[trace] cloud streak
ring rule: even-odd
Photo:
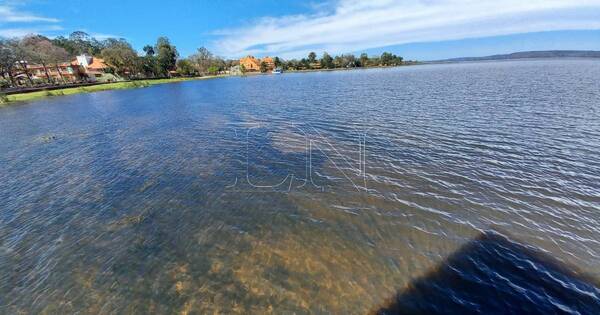
[[[286,16],[276,18],[266,17],[242,28],[221,30],[214,34],[220,36],[213,46],[218,54],[231,57],[237,57],[248,54],[275,54],[285,57],[296,57],[303,56],[310,51],[327,51],[331,53],[344,53],[407,43],[440,41],[545,31],[587,29],[600,29],[600,0],[500,0],[492,1],[470,0],[372,0],[368,1],[352,0],[341,0],[334,3],[334,10],[328,13]]]
[[[20,37],[31,34],[37,34],[50,31],[58,31],[64,29],[59,25],[56,24],[61,20],[54,18],[46,17],[23,11],[18,8],[23,5],[23,1],[16,5],[6,2],[3,3],[0,3],[0,37],[9,38],[16,37]]]
[[[40,16],[25,12],[16,11],[13,7],[6,5],[0,5],[0,23],[20,23],[43,22],[56,23],[61,21],[59,19]]]
[[[39,34],[50,31],[60,31],[64,29],[60,26],[55,25],[55,26],[40,27],[26,28],[6,28],[0,29],[0,37],[9,38],[15,38],[33,34]]]

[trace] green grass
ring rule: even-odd
[[[101,91],[110,90],[126,89],[143,87],[147,87],[152,85],[185,81],[194,80],[214,78],[219,76],[207,76],[205,77],[181,78],[162,79],[154,80],[145,80],[122,82],[111,83],[96,85],[82,87],[68,88],[46,91],[41,91],[8,95],[3,95],[0,98],[0,106],[9,104],[15,102],[35,100],[47,97],[68,95]]]

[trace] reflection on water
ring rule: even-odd
[[[483,309],[480,302],[493,294],[500,305],[519,295],[528,301],[511,304],[513,308],[539,306],[539,313],[567,312],[594,313],[600,300],[596,283],[556,266],[576,266],[591,279],[600,278],[600,223],[597,215],[600,203],[600,100],[600,63],[586,60],[560,60],[425,66],[392,69],[235,78],[163,85],[139,90],[111,91],[49,99],[0,109],[0,313],[158,313],[200,314],[213,313],[254,314],[309,313],[362,314],[370,312],[430,313],[445,307],[468,314]],[[508,242],[501,235],[480,237],[482,232],[497,229],[529,247]],[[444,295],[447,299],[423,299],[429,295]],[[385,303],[399,292],[397,300]]]

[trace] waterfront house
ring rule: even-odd
[[[32,79],[41,79],[43,80],[47,78],[47,74],[53,81],[60,81],[73,82],[78,80],[81,78],[82,74],[77,66],[67,62],[55,65],[46,65],[45,70],[43,65],[37,64],[31,64],[33,65],[26,64],[27,69],[29,73],[32,77]]]
[[[263,58],[260,61],[265,63],[267,66],[267,71],[273,71],[271,70],[275,69],[275,64],[273,58],[267,56]]]
[[[41,64],[30,64],[26,61],[20,61],[13,69],[12,75],[19,82],[26,82],[27,74],[31,77],[32,80],[46,80],[49,76],[51,80],[56,81],[73,82],[79,80],[83,75],[78,66],[68,62],[57,64],[46,64],[45,67]],[[24,67],[27,71],[25,73]]]
[[[26,60],[18,61],[13,68],[11,72],[13,78],[20,84],[26,84],[28,75],[33,81],[46,81],[48,77],[55,82],[75,82],[83,80],[95,81],[104,75],[108,67],[102,59],[83,54],[70,61],[57,64],[46,64],[45,66],[41,64],[29,64]]]
[[[241,66],[246,70],[244,71],[251,72],[260,71],[260,59],[258,59],[253,56],[250,56],[250,55],[240,59],[240,66]]]
[[[271,71],[276,68],[275,67],[274,59],[270,57],[267,56],[261,59],[259,59],[249,55],[245,57],[240,59],[240,66],[243,66],[246,72],[256,72],[260,71],[260,67],[263,62],[266,64],[267,71]]]
[[[102,77],[105,73],[108,67],[105,63],[103,59],[91,56],[86,54],[83,54],[76,57],[76,59],[71,63],[80,67],[81,72],[85,74],[90,80],[94,81],[98,78]]]

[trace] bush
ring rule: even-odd
[[[0,93],[0,104],[8,103],[9,101],[7,95],[3,93]]]
[[[219,69],[219,68],[215,66],[212,66],[207,69],[208,73],[212,75],[216,75],[218,73]]]
[[[10,81],[9,81],[5,79],[0,78],[0,88],[7,88],[11,86]]]

